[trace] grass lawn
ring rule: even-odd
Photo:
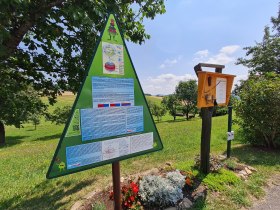
[[[42,120],[41,124],[37,126],[37,130],[34,130],[34,126],[30,124],[24,125],[24,128],[18,129],[11,127],[6,127],[7,142],[7,146],[0,148],[0,178],[1,182],[0,187],[0,209],[69,209],[76,201],[92,191],[102,189],[106,186],[111,183],[111,166],[109,165],[100,167],[82,172],[51,180],[47,180],[45,176],[64,126],[58,126]],[[181,117],[175,123],[170,116],[165,116],[162,121],[157,123],[158,129],[164,144],[164,150],[159,152],[127,160],[121,162],[121,170],[122,176],[136,173],[156,167],[162,166],[167,162],[173,163],[178,169],[191,170],[194,163],[194,157],[200,153],[200,146],[201,119],[197,118],[187,121]],[[232,155],[238,158],[243,162],[249,164],[258,169],[258,172],[250,178],[248,182],[238,182],[232,185],[227,185],[218,190],[218,194],[209,194],[207,200],[197,208],[203,209],[225,209],[231,206],[231,209],[237,209],[243,206],[249,206],[251,197],[259,197],[263,196],[263,192],[259,186],[265,184],[265,179],[273,173],[280,170],[280,153],[271,151],[257,149],[239,143],[237,132],[236,139],[232,145]],[[213,118],[212,128],[211,151],[212,154],[222,154],[226,152],[226,144],[227,116]],[[226,177],[222,173],[203,177],[203,179],[210,187]],[[75,96],[60,96],[58,105],[71,105]],[[157,97],[150,100],[160,100]],[[236,131],[237,127],[232,127]]]

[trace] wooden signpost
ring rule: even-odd
[[[200,169],[203,173],[208,174],[210,170],[210,144],[211,138],[212,116],[214,106],[226,106],[228,105],[232,87],[233,83],[234,75],[222,74],[222,70],[226,67],[224,65],[210,64],[204,63],[200,63],[194,67],[194,69],[198,77],[198,93],[197,104],[198,108],[201,108],[202,124],[201,142],[200,161]],[[215,68],[215,72],[202,71],[202,67]]]

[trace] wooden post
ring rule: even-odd
[[[228,106],[228,132],[231,132],[232,126],[232,106]],[[227,158],[230,158],[231,152],[231,140],[227,140]]]
[[[209,107],[207,108],[201,108],[202,122],[201,144],[200,161],[200,169],[204,174],[208,174],[210,171],[210,147],[211,133],[212,119],[213,107]]]
[[[117,161],[112,163],[112,173],[113,183],[114,201],[114,210],[121,210],[121,193],[120,176],[120,166],[119,161]]]

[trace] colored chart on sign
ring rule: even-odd
[[[99,108],[106,107],[126,106],[129,105],[133,106],[134,104],[134,83],[133,79],[121,78],[99,77],[92,77],[92,91],[93,107]]]
[[[148,107],[146,100],[123,38],[115,18],[111,13],[108,18],[100,39],[97,43],[96,49],[93,53],[93,58],[87,71],[80,90],[73,105],[71,113],[64,129],[51,163],[47,174],[47,178],[53,178],[89,169],[118,161],[161,150],[163,147],[161,140]]]

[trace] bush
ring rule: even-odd
[[[140,182],[139,195],[141,196],[141,200],[145,203],[143,204],[150,207],[156,207],[161,208],[169,206],[174,206],[179,200],[183,199],[182,187],[184,186],[185,178],[181,175],[179,171],[175,171],[177,172],[171,172],[166,175],[166,178],[159,176],[145,176]]]
[[[214,117],[217,116],[222,116],[227,114],[228,112],[228,107],[221,107],[215,106],[213,112],[212,116]]]
[[[158,122],[161,120],[162,116],[164,116],[166,113],[166,109],[162,106],[152,102],[148,102],[148,104],[151,114],[156,117]]]
[[[54,113],[48,113],[46,116],[46,120],[53,122],[51,123],[56,123],[57,125],[61,124],[65,124],[67,121],[71,113],[71,107],[69,106],[62,106],[64,107],[60,107],[54,108],[56,109],[52,112]]]
[[[280,75],[273,73],[269,73],[264,75],[251,75],[247,81],[243,82],[239,95],[241,100],[235,102],[234,107],[236,111],[237,121],[241,128],[245,140],[250,143],[256,145],[264,145],[270,148],[270,147],[277,148],[280,144]]]

